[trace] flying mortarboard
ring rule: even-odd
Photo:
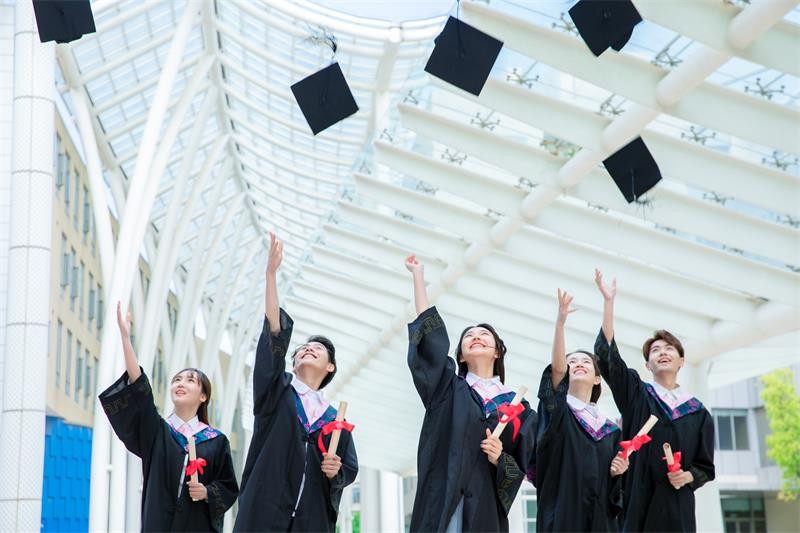
[[[67,43],[79,39],[85,34],[94,33],[96,29],[89,0],[33,0],[33,6],[41,43],[52,41],[59,43]]]
[[[635,25],[642,21],[642,17],[636,9],[631,0],[581,0],[568,11],[581,36],[595,56],[599,56],[610,47],[617,51],[621,50],[629,40]]]
[[[442,32],[436,37],[434,49],[426,65],[424,70],[429,73],[476,96],[480,93],[503,45],[501,41],[451,16],[448,20]]]
[[[657,184],[661,179],[661,174],[657,164],[640,136],[603,161],[604,166],[629,204],[634,202]]]
[[[314,135],[322,131],[357,112],[359,109],[348,86],[338,62],[334,63],[292,85],[291,89],[302,112]]]

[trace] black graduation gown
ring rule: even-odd
[[[292,333],[293,321],[281,308],[280,315],[280,332],[273,337],[266,317],[258,344],[253,372],[254,396],[254,430],[243,473],[235,531],[334,531],[342,489],[353,482],[358,472],[358,463],[353,441],[348,431],[342,431],[336,455],[342,458],[342,468],[331,481],[321,471],[322,453],[318,447],[318,439],[322,426],[336,417],[336,410],[330,407],[320,419],[311,424],[307,421],[299,398],[291,384],[292,375],[285,372],[285,358]],[[331,435],[323,436],[324,447],[328,447]]]
[[[495,468],[480,447],[486,428],[494,429],[498,422],[497,404],[511,401],[513,394],[502,395],[484,406],[482,398],[456,372],[456,362],[448,356],[449,342],[445,326],[435,307],[430,307],[409,325],[409,341],[408,362],[416,389],[426,409],[418,447],[418,481],[409,531],[445,531],[463,496],[463,531],[508,531],[507,513],[524,479],[535,445],[537,415],[523,399],[525,410],[519,417],[520,427],[518,435],[512,442],[513,428],[510,423],[501,436],[504,450]]]
[[[181,480],[188,454],[187,439],[177,432],[157,413],[150,383],[144,372],[134,383],[128,385],[128,375],[127,371],[98,397],[114,431],[130,452],[142,459],[143,481],[141,531],[222,531],[224,514],[236,500],[238,490],[228,441],[224,434],[211,426],[195,434],[197,457],[205,459],[204,472],[198,474],[198,481],[206,486],[209,501],[192,501],[188,493],[188,476]]]
[[[569,376],[565,376],[554,391],[551,380],[552,369],[549,364],[542,376],[539,392],[539,435],[536,449],[537,531],[619,531],[622,505],[620,476],[611,477],[609,473],[612,460],[619,450],[618,445],[621,435],[620,427],[608,420],[597,432],[574,415],[567,403]]]
[[[601,329],[596,341],[595,348],[602,375],[610,387],[623,419],[623,440],[629,440],[639,431],[651,414],[658,417],[658,422],[649,433],[653,440],[632,455],[624,486],[624,531],[696,531],[694,491],[715,478],[714,455],[714,427],[712,417],[699,400],[692,398],[673,410],[659,398],[651,385],[642,381],[637,372],[628,368],[619,353],[614,339],[609,345]],[[673,452],[682,452],[682,469],[692,473],[694,481],[677,490],[668,482],[666,464],[663,458],[663,443],[670,443]]]

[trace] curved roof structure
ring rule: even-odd
[[[146,219],[141,230],[120,228],[120,237],[148,257],[154,277],[142,293],[141,358],[152,363],[155,331],[169,332],[170,365],[177,370],[188,361],[209,369],[222,390],[221,420],[228,428],[237,403],[248,404],[248,367],[260,327],[267,231],[276,231],[286,242],[280,297],[295,321],[296,338],[322,331],[337,344],[339,370],[326,395],[351,402],[347,416],[357,424],[360,459],[366,466],[412,472],[422,412],[406,368],[406,324],[412,317],[410,277],[401,264],[409,252],[424,259],[430,292],[453,334],[477,320],[495,323],[511,349],[507,365],[512,387],[524,382],[532,392],[549,357],[557,286],[572,291],[581,310],[568,322],[568,346],[592,347],[600,322],[601,302],[591,279],[595,265],[619,280],[617,329],[620,346],[632,365],[640,367],[640,342],[659,326],[683,338],[693,379],[715,387],[797,359],[800,306],[799,64],[790,52],[800,44],[795,2],[636,2],[644,20],[623,52],[591,56],[558,3],[463,2],[460,17],[506,43],[494,71],[478,99],[425,75],[422,68],[444,18],[395,24],[336,13],[309,2],[253,2],[234,0],[147,3],[103,0],[93,4],[98,32],[58,50],[61,92],[68,110],[92,126],[113,208],[123,224],[131,213]],[[360,108],[359,113],[314,138],[294,101],[288,86],[332,61],[331,50],[321,43],[331,32],[339,41],[336,54]],[[640,134],[657,160],[665,179],[641,200],[627,205],[600,162]],[[180,314],[173,328],[162,325],[163,306],[169,288],[179,296]],[[197,354],[190,340],[199,310],[206,326],[206,346]],[[218,356],[221,344],[231,357]]]

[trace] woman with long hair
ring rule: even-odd
[[[425,408],[425,414],[418,447],[418,481],[410,527],[410,531],[508,531],[508,512],[525,477],[534,450],[537,418],[525,399],[517,407],[510,405],[515,393],[505,385],[505,344],[491,325],[484,323],[468,327],[461,333],[453,360],[448,354],[450,344],[444,323],[435,307],[429,306],[422,264],[412,255],[404,263],[412,274],[417,318],[409,326],[408,362],[415,386]],[[491,434],[501,420],[509,425],[498,439]]]
[[[114,431],[129,451],[142,459],[143,477],[141,531],[222,531],[224,513],[232,506],[238,495],[238,487],[234,472],[228,439],[221,431],[209,425],[208,406],[211,399],[211,383],[203,372],[194,368],[187,368],[177,373],[171,380],[170,391],[174,412],[165,419],[157,412],[150,383],[139,364],[130,339],[130,313],[123,319],[121,305],[117,303],[117,317],[127,371],[98,397]],[[194,439],[197,459],[189,461],[190,436]],[[197,481],[192,481],[192,473],[197,473]]]

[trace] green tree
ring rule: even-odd
[[[782,486],[778,497],[782,500],[795,500],[800,494],[800,399],[794,385],[793,373],[789,368],[783,368],[763,376],[762,381],[764,385],[761,395],[763,399],[771,433],[766,437],[767,449],[767,455],[782,469]]]

